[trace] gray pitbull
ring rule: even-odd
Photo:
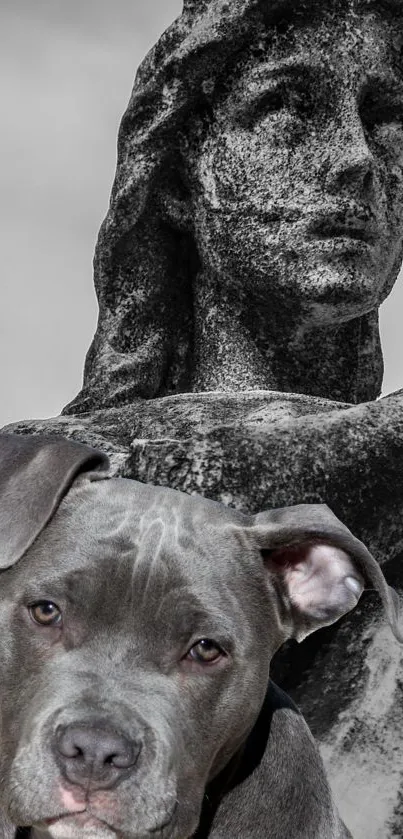
[[[58,438],[4,435],[0,435],[0,569],[0,656],[2,680],[0,722],[0,822],[2,839],[207,839],[341,839],[350,835],[337,814],[315,742],[296,706],[269,678],[270,658],[287,638],[301,639],[354,608],[366,584],[378,590],[394,635],[402,641],[397,624],[397,597],[368,551],[325,506],[305,505],[246,515],[209,500],[121,478],[108,478],[106,457],[88,447]]]

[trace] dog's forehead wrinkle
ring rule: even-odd
[[[152,511],[158,511],[159,516],[168,524],[177,523],[178,533],[187,531],[201,534],[206,531],[218,532],[223,530],[228,524],[237,524],[241,526],[249,522],[251,517],[221,503],[198,495],[189,494],[166,487],[160,487],[149,484],[144,484],[131,479],[113,478],[106,482],[100,482],[99,495],[105,498],[121,498],[122,503],[134,507],[140,512],[152,515]]]
[[[204,499],[195,499],[182,493],[170,492],[127,479],[111,479],[98,482],[82,481],[72,494],[67,495],[44,533],[38,540],[40,546],[44,540],[50,540],[49,548],[63,552],[62,541],[78,554],[83,551],[87,560],[97,560],[97,550],[102,556],[110,552],[122,559],[124,553],[131,555],[139,562],[158,560],[164,548],[165,560],[168,552],[182,563],[186,562],[187,552],[192,549],[211,563],[218,552],[226,551],[228,564],[231,560],[230,553],[237,546],[234,532],[239,528],[238,515],[233,522],[234,512],[215,502],[209,502],[207,518]],[[155,568],[150,566],[150,574],[154,575]]]
[[[77,516],[81,519],[82,528],[88,533],[92,531],[98,542],[126,539],[129,548],[132,542],[137,546],[150,536],[154,530],[159,529],[161,534],[161,540],[169,539],[171,544],[176,545],[179,541],[181,530],[186,529],[187,523],[178,504],[172,505],[163,493],[149,495],[142,484],[126,479],[112,479],[107,482],[80,486],[74,497],[65,499],[60,509],[66,512],[71,520]],[[132,484],[142,491],[134,492]]]

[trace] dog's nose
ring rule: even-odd
[[[123,776],[129,774],[137,761],[141,746],[138,742],[130,740],[121,733],[108,728],[85,724],[72,724],[58,729],[55,743],[57,760],[66,779],[75,784],[93,789],[104,789],[113,787]]]

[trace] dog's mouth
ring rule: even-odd
[[[74,828],[76,832],[85,829],[86,833],[93,831],[94,835],[98,835],[100,831],[105,838],[109,836],[114,839],[122,839],[121,834],[103,820],[94,816],[86,809],[72,813],[69,813],[43,820],[42,824],[48,830],[56,826],[62,826]]]
[[[107,839],[124,839],[123,834],[108,823],[102,819],[95,816],[86,808],[82,810],[67,813],[54,817],[42,820],[41,824],[45,829],[51,832],[51,828],[59,826],[74,829],[75,832],[85,829],[86,835],[92,830],[96,836],[100,833]],[[149,830],[150,835],[160,836],[166,827],[171,824],[177,809],[177,801],[171,814],[163,823]],[[188,839],[188,837],[183,837],[183,839]]]
[[[81,810],[83,811],[78,811],[74,813],[69,813],[43,820],[46,826],[51,826],[59,822],[63,819],[68,819],[81,820],[85,821],[85,818],[92,818],[88,813],[86,809]]]

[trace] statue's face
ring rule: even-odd
[[[274,34],[240,58],[222,95],[217,99],[210,128],[202,133],[191,156],[190,175],[193,184],[195,231],[204,270],[231,286],[235,285],[267,305],[288,303],[291,312],[304,314],[309,323],[332,323],[359,316],[378,306],[393,284],[401,264],[403,232],[403,81],[402,26],[370,13],[341,12],[324,11],[321,17]]]

